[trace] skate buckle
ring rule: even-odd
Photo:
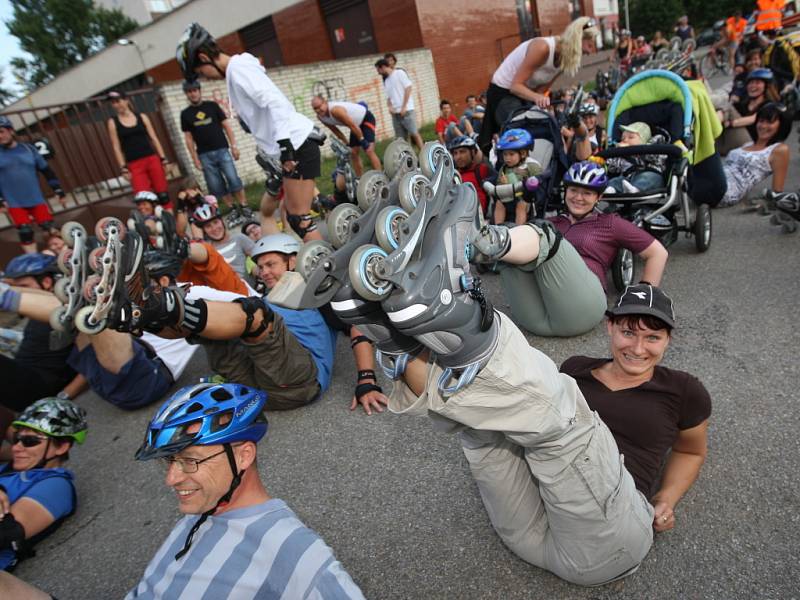
[[[463,292],[467,293],[472,299],[478,303],[481,309],[481,331],[486,331],[491,327],[494,316],[494,312],[492,306],[483,294],[480,277],[473,277],[463,273],[460,277],[460,286]]]
[[[396,380],[402,376],[406,369],[410,354],[406,353],[394,356],[394,364],[391,366],[384,364],[383,357],[384,353],[377,349],[376,350],[376,360],[380,369],[382,370],[386,377]]]
[[[438,390],[444,397],[456,393],[473,382],[481,366],[481,362],[477,361],[469,365],[462,371],[455,384],[451,386],[446,385],[454,375],[453,368],[445,368],[438,380]]]

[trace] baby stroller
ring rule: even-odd
[[[525,190],[526,199],[532,202],[532,213],[529,217],[544,216],[546,211],[555,209],[562,201],[558,193],[561,180],[569,165],[569,160],[565,153],[559,126],[555,117],[548,112],[535,106],[519,108],[508,119],[502,129],[501,134],[511,129],[519,128],[528,131],[534,139],[534,145],[529,155],[541,165],[543,170],[538,177],[538,185],[535,190]],[[519,184],[494,185],[485,181],[484,188],[491,202],[513,199],[514,194],[522,189]],[[503,164],[502,157],[498,154],[496,164],[498,170]],[[489,214],[492,214],[490,205]]]
[[[603,198],[608,204],[608,209],[646,230],[666,247],[674,243],[682,232],[694,237],[697,252],[704,252],[710,247],[712,232],[710,205],[717,204],[725,190],[711,194],[698,179],[696,158],[702,155],[696,152],[695,143],[698,126],[693,108],[693,94],[686,82],[677,74],[664,70],[649,70],[633,76],[616,93],[608,112],[607,128],[610,148],[598,154],[601,158],[626,157],[648,154],[666,155],[665,187],[648,191],[624,194],[606,194]],[[666,143],[614,148],[621,138],[621,126],[640,121],[647,123],[654,133],[659,133],[666,138]],[[612,278],[615,286],[620,292],[634,280],[634,257],[628,249],[621,249],[612,267]],[[711,141],[711,156],[703,156],[701,172],[709,174],[709,180],[723,171],[721,160],[713,151],[713,139],[719,132],[705,119],[701,119],[709,131],[703,132],[704,154],[708,153],[708,142]]]

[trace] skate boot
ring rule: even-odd
[[[108,326],[116,328],[118,321],[126,317],[119,312],[130,311],[131,307],[140,303],[144,289],[149,283],[142,262],[145,243],[136,231],[127,231],[120,221],[112,217],[106,217],[99,220],[95,228],[96,234],[102,245],[90,252],[88,263],[95,274],[86,278],[83,289],[85,299],[88,303],[76,313],[75,324],[79,331],[89,334],[97,334]]]
[[[499,337],[499,324],[494,318],[494,309],[482,293],[479,279],[472,277],[468,257],[470,242],[483,227],[477,194],[472,186],[454,183],[452,161],[446,151],[426,145],[420,159],[423,169],[433,173],[432,197],[418,203],[417,208],[402,226],[399,246],[390,255],[381,257],[374,250],[353,254],[350,274],[354,289],[360,294],[359,286],[374,280],[387,289],[381,288],[382,306],[392,325],[401,333],[415,338],[435,353],[435,361],[444,369],[438,383],[439,391],[444,395],[455,393],[469,384],[491,357]]]
[[[771,223],[774,225],[780,225],[784,233],[794,233],[797,229],[800,218],[800,196],[797,192],[791,193],[787,193],[767,192],[773,194],[777,211],[771,216]]]
[[[77,312],[84,305],[83,290],[84,282],[87,276],[87,234],[85,228],[77,222],[66,222],[61,229],[61,236],[65,243],[65,247],[61,251],[57,260],[58,267],[66,276],[55,283],[54,292],[56,296],[63,305],[54,310],[50,316],[50,325],[56,331],[69,332],[74,330],[74,320]]]
[[[344,322],[357,327],[375,346],[377,363],[387,377],[396,380],[404,373],[408,361],[424,349],[422,344],[413,338],[402,334],[394,328],[378,302],[366,301],[355,292],[348,280],[339,289],[329,304],[335,314]]]

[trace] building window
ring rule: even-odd
[[[239,32],[245,47],[246,51],[261,59],[265,67],[275,67],[283,65],[282,55],[273,20],[271,16],[254,23],[244,28]]]
[[[378,52],[367,0],[320,0],[320,5],[324,18],[336,59],[366,55]]]

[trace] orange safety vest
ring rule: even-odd
[[[757,4],[759,9],[755,26],[757,30],[762,31],[780,29],[782,24],[782,9],[786,0],[758,0]]]

